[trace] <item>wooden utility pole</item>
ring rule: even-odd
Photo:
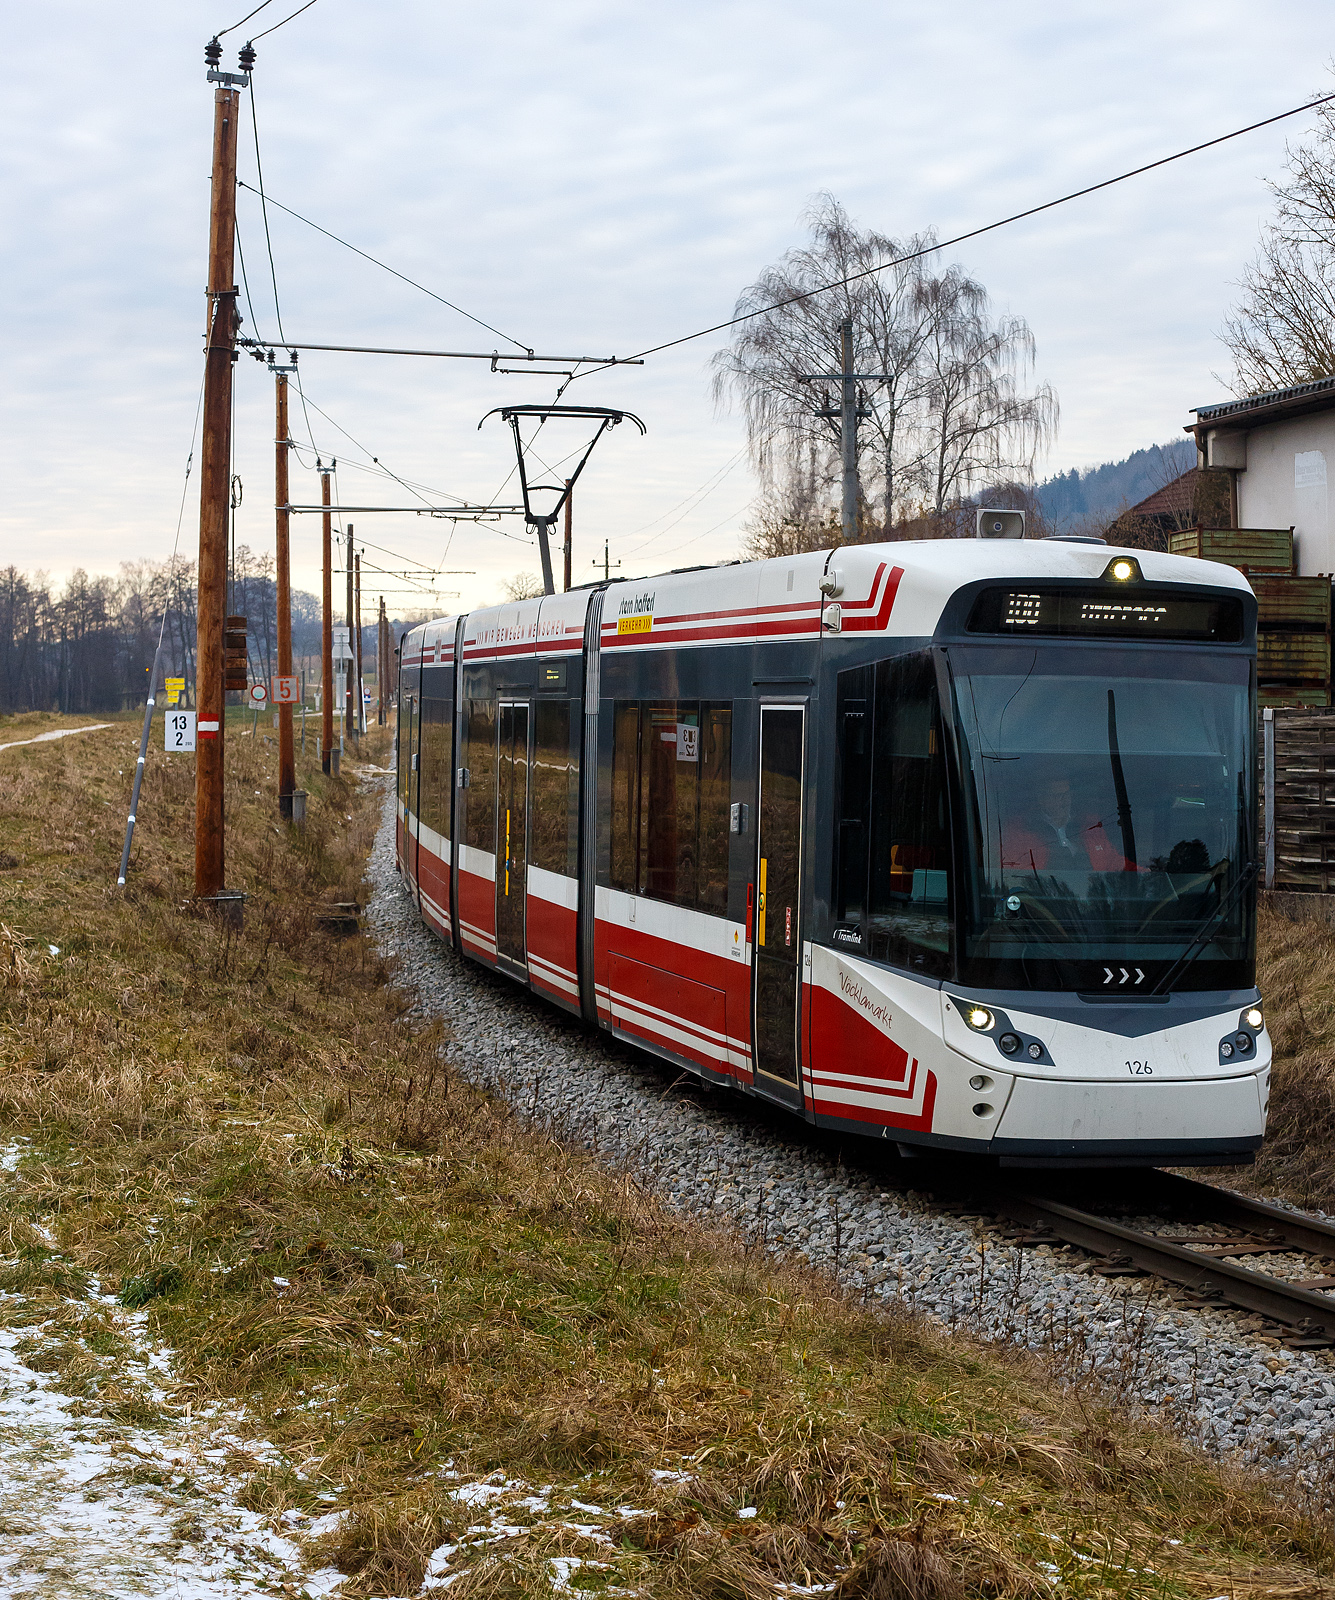
[[[377,666],[378,688],[378,720],[380,725],[384,726],[389,702],[388,684],[389,672],[388,629],[384,598],[382,595],[379,600]]]
[[[322,514],[323,541],[322,630],[322,727],[321,752],[322,772],[327,775],[331,773],[333,746],[333,697],[334,691],[332,637],[332,540],[331,513],[326,509]],[[330,473],[322,472],[322,504],[327,508],[330,504]]]
[[[346,618],[349,656],[345,673],[345,706],[344,710],[345,732],[347,737],[355,738],[357,734],[357,725],[354,715],[354,662],[353,639],[354,617],[354,567],[352,551],[353,535],[353,525],[347,525],[344,544],[344,554],[346,585]]]
[[[358,735],[363,729],[363,671],[360,572],[360,554],[354,556],[355,584],[355,641],[354,648],[356,673],[355,722]]]
[[[840,444],[841,452],[841,538],[845,545],[856,543],[858,536],[858,465],[857,426],[859,418],[857,383],[853,357],[853,320],[847,317],[840,324],[841,358]]]
[[[610,542],[605,540],[604,560],[601,564],[604,568],[604,582],[610,582],[610,574],[614,567],[619,569],[622,564],[620,560],[616,563],[610,563]],[[595,557],[592,564],[595,568],[600,564]]]
[[[218,896],[225,884],[224,819],[224,634],[226,607],[232,389],[237,318],[234,273],[236,160],[239,113],[239,76],[211,73],[218,86],[215,91],[208,282],[209,311],[203,405],[197,613],[196,897]],[[216,67],[219,49],[215,41],[205,53],[212,69]]]
[[[276,412],[275,457],[277,649],[277,671],[279,676],[290,676],[293,671],[290,583],[290,522],[288,400],[288,372],[276,367]],[[292,705],[281,702],[278,706],[279,738],[278,786],[280,815],[286,821],[292,821],[292,794],[295,787],[295,759]]]
[[[572,578],[572,480],[566,479],[567,492],[564,509],[564,543],[563,547],[564,569],[564,590],[568,592],[571,588]]]

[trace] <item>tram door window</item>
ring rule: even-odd
[[[804,708],[789,706],[761,706],[761,718],[754,960],[754,1061],[756,1073],[794,1087],[798,1084],[797,1020],[800,971],[800,893],[804,723]]]
[[[496,932],[498,955],[518,964],[525,963],[525,912],[527,885],[527,831],[529,767],[529,706],[522,703],[500,704],[498,765],[496,898]]]
[[[419,763],[421,822],[439,835],[447,836],[449,829],[449,807],[451,784],[452,702],[449,698],[423,697],[421,705],[421,747]]]
[[[496,714],[494,704],[485,700],[470,700],[468,704],[467,731],[464,766],[468,774],[468,787],[461,791],[464,813],[462,833],[463,844],[473,849],[490,854],[496,852],[496,805],[497,753]]]
[[[414,697],[409,684],[409,674],[405,671],[401,676],[398,700],[398,736],[397,741],[398,761],[399,799],[406,814],[413,810],[411,781],[413,744],[412,735]]]
[[[578,750],[571,733],[578,735],[578,718],[573,716],[571,700],[539,700],[535,706],[530,851],[533,866],[572,878],[578,874],[578,825],[579,773]]]

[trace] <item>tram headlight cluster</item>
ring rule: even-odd
[[[1255,1006],[1246,1011],[1244,1020],[1249,1027],[1259,1031],[1264,1026],[1264,1017],[1260,1006]]]
[[[976,1031],[987,1032],[993,1028],[995,1020],[992,1011],[980,1005],[966,1007],[964,1017],[967,1024]]]

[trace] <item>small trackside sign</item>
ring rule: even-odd
[[[196,750],[196,720],[194,711],[178,709],[169,709],[165,719],[165,749],[170,753]]]
[[[275,705],[296,705],[299,695],[299,677],[295,675],[274,675],[271,680],[271,698]]]
[[[617,635],[651,633],[655,600],[655,592],[641,592],[623,597],[619,604],[617,624]]]

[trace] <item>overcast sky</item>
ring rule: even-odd
[[[817,191],[832,191],[860,224],[897,236],[932,227],[945,237],[1288,107],[1331,86],[1332,9],[1316,0],[1220,1],[1208,11],[1141,0],[958,4],[693,0],[658,9],[587,0],[497,6],[324,0],[260,44],[253,93],[268,193],[522,342],[557,355],[628,353],[726,318],[740,289],[803,237],[802,212]],[[143,0],[135,7],[50,0],[9,11],[0,170],[4,207],[3,563],[60,574],[171,553],[201,374],[212,99],[201,52],[210,34],[246,12],[196,0]],[[1270,203],[1264,182],[1312,122],[1306,115],[951,251],[1037,338],[1038,372],[1060,395],[1062,428],[1041,472],[1092,464],[1177,435],[1192,406],[1221,398],[1226,356],[1216,336]],[[601,443],[576,498],[576,581],[604,546],[634,574],[734,554],[754,491],[737,416],[716,414],[707,381],[717,335],[573,388],[568,399],[627,407],[645,419],[647,438],[624,426]],[[491,374],[483,363],[309,354],[300,360],[315,448],[337,459],[342,503],[408,505],[405,489],[362,470],[371,454],[412,483],[486,502],[513,467],[511,441],[489,407],[551,398],[551,380]],[[272,210],[269,218],[286,334],[314,341],[491,351],[497,336]],[[401,566],[403,557],[476,573],[449,582],[465,606],[496,598],[502,577],[538,564],[520,524],[457,528],[422,516],[353,517],[369,565]],[[272,549],[273,378],[245,357],[237,368],[236,467],[244,483],[238,542]],[[277,335],[258,201],[243,192],[238,217],[255,318],[264,337]],[[294,525],[294,583],[318,588],[319,519]],[[293,431],[308,445],[294,471],[293,501],[318,500],[306,420],[294,406]],[[279,0],[225,43],[230,64],[240,43],[298,3]],[[180,538],[187,554],[197,550],[197,479],[190,480]],[[242,129],[241,176],[257,181],[249,117]]]

